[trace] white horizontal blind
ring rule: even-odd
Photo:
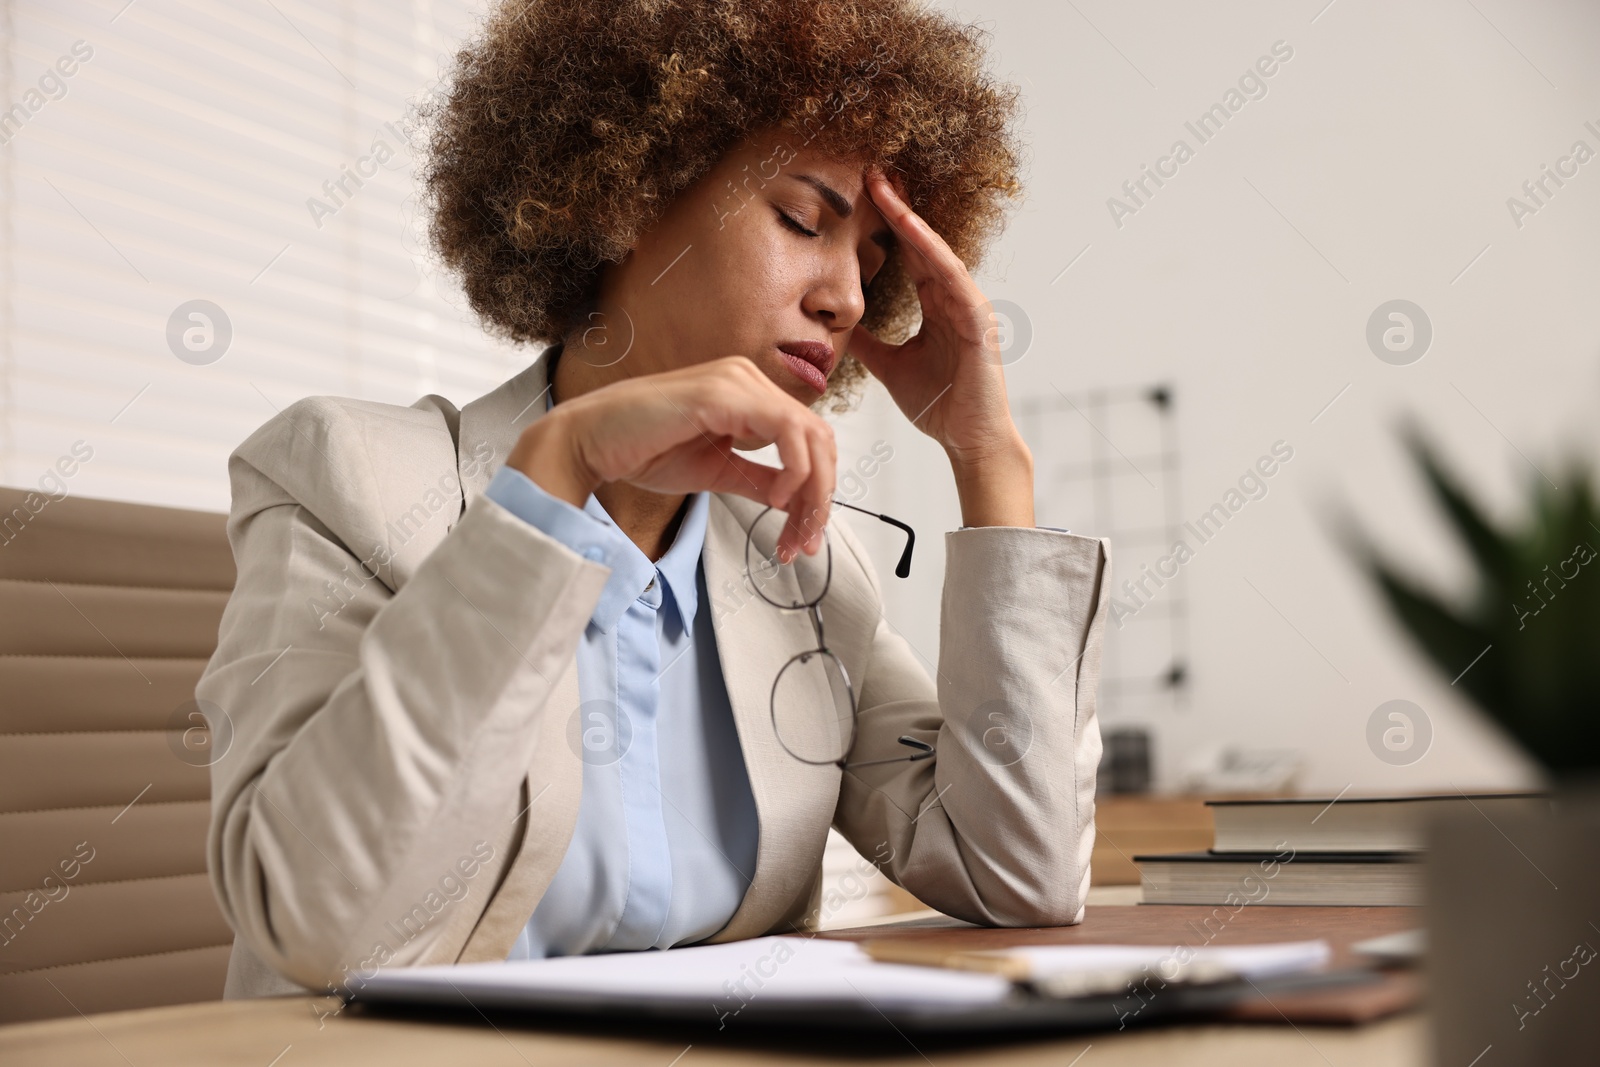
[[[479,23],[483,0],[340,0],[192,0],[2,0],[6,24],[0,124],[0,192],[4,194],[0,263],[0,482],[32,487],[80,440],[92,453],[65,484],[71,494],[227,510],[226,455],[276,410],[305,395],[334,394],[404,404],[433,391],[462,404],[507,378],[537,354],[486,339],[453,281],[428,262],[404,120],[409,103],[435,88],[449,58]],[[195,299],[216,305],[231,326],[231,341],[218,359],[221,319],[178,317],[176,354],[167,334],[176,310]]]

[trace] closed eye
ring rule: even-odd
[[[781,210],[777,210],[777,214],[780,219],[786,226],[799,233],[805,236],[814,238],[820,236],[820,233],[807,229],[786,213]]]
[[[776,213],[783,224],[794,231],[804,236],[812,238],[821,237],[820,233],[808,229],[799,223],[785,212],[780,209],[775,209]],[[869,287],[876,278],[876,271],[873,276],[864,281],[863,288]]]

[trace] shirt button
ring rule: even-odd
[[[586,559],[598,562],[604,558],[604,552],[599,546],[589,546],[583,549],[582,554]]]
[[[652,577],[649,582],[645,588],[647,592],[654,589],[656,585],[656,580]]]

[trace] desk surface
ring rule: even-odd
[[[994,1046],[923,1048],[906,1041],[903,1054],[854,1050],[847,1043],[808,1051],[708,1032],[686,1036],[634,1038],[518,1027],[505,1021],[428,1021],[337,1012],[338,1000],[311,996],[198,1004],[103,1014],[0,1027],[0,1061],[8,1065],[70,1065],[74,1067],[177,1067],[220,1064],[286,1067],[322,1064],[403,1066],[466,1062],[478,1067],[576,1062],[669,1067],[758,1062],[953,1065],[969,1064],[1067,1067],[1092,1047],[1092,1058],[1084,1067],[1176,1063],[1233,1067],[1311,1063],[1384,1067],[1424,1063],[1427,1049],[1425,1018],[1414,1012],[1358,1027],[1245,1023],[1188,1025],[1081,1034]],[[1326,935],[1340,956],[1352,935],[1414,925],[1419,915],[1410,909],[1333,909],[1247,908],[1213,939],[1218,944]],[[991,943],[1057,941],[1170,943],[1161,929],[1209,910],[1144,907],[1091,907],[1082,926],[1046,931],[964,929],[959,935]],[[830,936],[926,937],[945,921],[888,925]]]

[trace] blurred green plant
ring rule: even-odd
[[[1338,521],[1339,537],[1376,584],[1393,614],[1435,666],[1559,779],[1582,778],[1600,770],[1600,529],[1587,461],[1573,457],[1559,475],[1560,489],[1539,475],[1531,476],[1526,519],[1507,526],[1496,526],[1441,461],[1438,452],[1414,423],[1406,423],[1400,435],[1457,538],[1464,544],[1475,572],[1472,587],[1459,596],[1442,596],[1411,581],[1403,568],[1387,560],[1351,517]]]

